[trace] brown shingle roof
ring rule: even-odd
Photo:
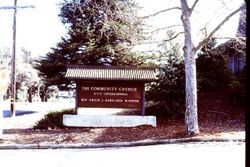
[[[65,77],[71,79],[91,80],[125,80],[144,81],[152,81],[157,79],[156,76],[155,70],[151,68],[134,68],[114,67],[99,67],[79,66],[68,67]]]

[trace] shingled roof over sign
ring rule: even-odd
[[[89,80],[116,80],[145,81],[153,81],[157,79],[155,69],[151,68],[138,68],[112,67],[105,67],[101,66],[96,67],[90,66],[69,66],[67,70],[65,77],[70,79]]]

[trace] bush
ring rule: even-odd
[[[202,52],[199,54],[196,62],[197,66],[197,76],[198,90],[201,92],[222,89],[229,91],[228,99],[230,103],[234,105],[239,106],[245,105],[246,94],[245,90],[246,74],[245,69],[244,69],[233,74],[230,70],[228,66],[229,60],[230,55],[237,54],[245,54],[241,53],[238,53],[238,49],[244,52],[244,48],[240,49],[236,47],[239,45],[233,43],[233,46],[223,45],[216,48],[213,47],[213,43],[208,43],[207,47],[203,47]]]
[[[234,105],[238,107],[241,106],[245,106],[246,104],[246,71],[244,70],[235,74],[232,78],[233,78],[230,83],[229,86],[231,93],[228,98],[229,98],[230,102]]]
[[[203,56],[199,56],[196,62],[197,66],[197,79],[198,87],[199,91],[216,89],[227,88],[232,78],[231,77],[231,73],[227,66],[227,58],[220,55],[201,55]]]
[[[66,114],[76,114],[76,111],[73,109],[65,109],[61,111],[52,111],[45,115],[43,119],[39,120],[33,127],[34,130],[40,129],[38,130],[45,129],[51,129],[60,128],[64,128],[63,123],[63,115]]]
[[[174,116],[180,113],[185,103],[185,79],[184,62],[177,59],[177,57],[172,57],[172,59],[169,59],[167,64],[160,69],[159,72],[159,77],[158,75],[159,80],[155,83],[151,85],[149,91],[147,91],[146,96],[147,101],[152,101],[155,103],[151,106],[146,108],[146,112],[154,113],[167,116]]]
[[[185,103],[185,74],[184,61],[180,59],[179,55],[174,49],[162,54],[159,58],[163,57],[166,59],[159,59],[159,63],[161,67],[158,76],[159,80],[149,86],[149,89],[146,93],[146,99],[151,102],[151,106],[146,107],[146,112],[152,114],[154,113],[167,116],[174,116],[184,111]],[[229,55],[234,52],[231,50],[226,49],[227,53],[222,52],[223,50],[219,49],[215,49],[216,43],[214,40],[210,40],[200,51],[196,60],[197,78],[197,86],[199,93],[201,92],[212,91],[224,88],[227,89],[234,89],[229,97],[231,101],[239,106],[245,103],[246,96],[245,89],[245,72],[240,72],[236,75],[233,76],[228,67]]]

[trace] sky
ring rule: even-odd
[[[43,56],[60,41],[61,37],[65,35],[67,31],[65,27],[61,22],[58,16],[59,12],[59,7],[57,4],[63,0],[18,0],[18,6],[32,5],[36,8],[18,9],[17,14],[17,38],[16,42],[17,52],[20,52],[20,48],[22,47],[31,52],[33,57]],[[202,28],[206,27],[208,30],[212,30],[226,15],[241,4],[244,0],[200,0],[195,11],[193,13],[192,20],[194,39],[194,44],[197,44],[204,36],[200,33]],[[13,30],[12,32],[13,18],[13,10],[0,10],[0,50],[6,48],[12,49],[12,38]],[[174,10],[157,15],[156,17],[151,17],[146,21],[151,31],[171,25],[177,25],[181,24],[180,15],[180,11]],[[139,11],[139,15],[144,16],[168,8],[176,6],[180,6],[180,1],[176,0],[134,0],[143,8]],[[218,36],[222,36],[231,37],[235,36],[238,24],[239,15],[237,14],[215,35]],[[152,40],[158,40],[165,36],[165,31],[160,31],[158,32],[152,33]],[[15,0],[0,0],[0,7],[7,6],[13,6]],[[190,0],[191,4],[195,0]],[[176,31],[181,31],[181,27]]]
[[[34,8],[18,9],[17,11],[16,42],[17,52],[22,46],[27,50],[31,51],[33,55],[37,56],[46,54],[56,43],[60,41],[61,36],[62,36],[66,33],[66,29],[62,24],[58,16],[59,12],[59,8],[56,4],[60,2],[60,0],[18,0],[17,2],[18,6],[34,5],[36,7]],[[3,48],[10,47],[12,50],[13,28],[12,30],[13,20],[13,10],[0,10],[0,49]],[[0,6],[13,6],[15,0],[0,0]]]

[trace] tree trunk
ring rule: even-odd
[[[42,102],[47,102],[47,93],[48,87],[49,86],[45,85],[44,86],[41,90],[41,86],[39,90],[39,95],[41,99]]]
[[[197,88],[196,71],[195,54],[189,51],[184,51],[185,57],[185,74],[186,78],[185,79],[186,99],[186,104],[185,119],[185,123],[188,135],[197,135],[199,132],[198,120],[197,98]],[[186,50],[190,50],[188,49],[183,49]]]
[[[190,11],[187,3],[186,0],[181,0],[182,14],[181,18],[183,23],[184,28],[185,40],[184,48],[183,48],[185,59],[185,79],[186,99],[186,100],[185,123],[187,132],[189,135],[195,135],[199,134],[198,118],[197,109],[197,85],[196,70],[195,53],[196,55],[192,41],[191,31],[190,16]]]
[[[28,102],[32,103],[32,88],[29,88],[28,91]]]

